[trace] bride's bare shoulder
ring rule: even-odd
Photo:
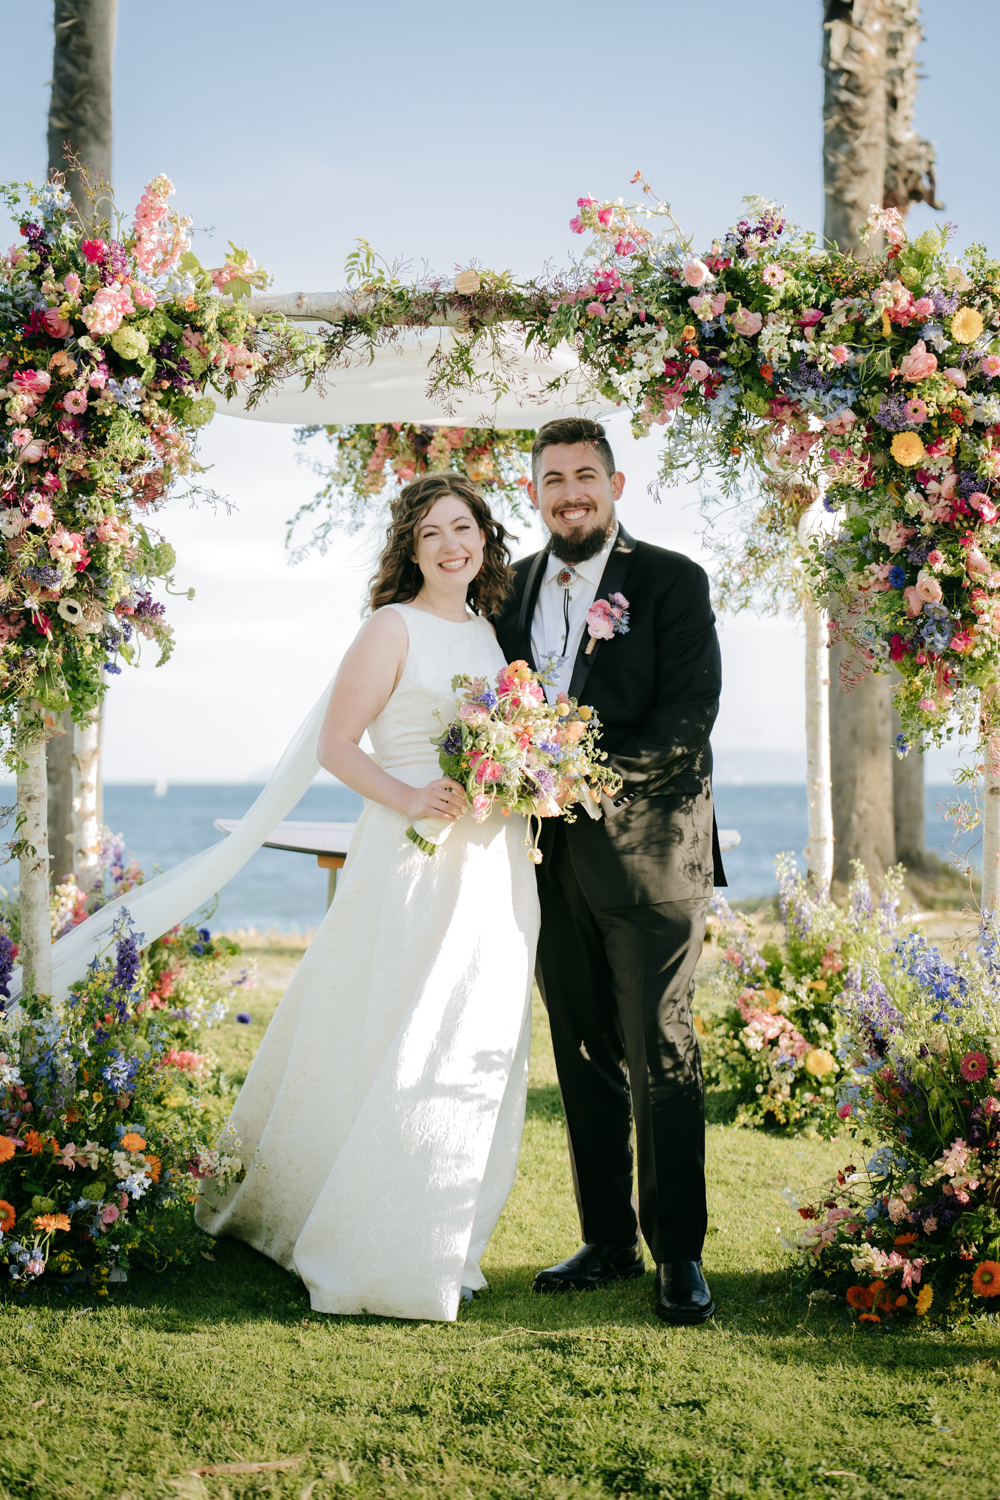
[[[374,611],[363,623],[355,639],[356,643],[384,648],[399,644],[405,649],[408,642],[408,634],[406,622],[402,612],[391,605],[386,605]]]

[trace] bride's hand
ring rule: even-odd
[[[408,813],[412,820],[424,818],[443,818],[452,822],[467,811],[468,801],[465,791],[457,782],[447,777],[442,777],[421,788],[414,789],[407,808]]]

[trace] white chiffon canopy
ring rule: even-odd
[[[209,900],[232,878],[303,796],[320,768],[317,753],[319,733],[333,682],[329,683],[287,747],[269,781],[243,819],[228,837],[110,902],[58,940],[52,946],[52,996],[58,1000],[66,997],[70,986],[83,976],[92,958],[110,949],[112,928],[122,909],[126,908],[144,945],[153,941]],[[15,970],[10,984],[12,999],[21,994],[21,969]]]

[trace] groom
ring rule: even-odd
[[[713,814],[709,736],[718,710],[722,668],[705,572],[687,557],[632,538],[617,519],[615,506],[625,486],[600,423],[568,417],[544,424],[533,446],[530,497],[550,535],[547,548],[514,564],[515,586],[494,624],[506,658],[554,665],[550,702],[561,692],[592,706],[602,724],[601,745],[624,784],[613,800],[604,795],[599,819],[579,807],[573,825],[554,818],[543,822],[538,880],[542,917],[536,973],[549,1018],[568,1131],[570,1156],[584,1246],[566,1261],[537,1273],[536,1292],[594,1288],[645,1274],[638,1226],[657,1264],[656,1312],[669,1323],[702,1323],[715,1311],[699,1262],[706,1228],[703,1084],[690,1004],[712,886],[725,884]],[[604,638],[590,634],[588,612],[596,601],[620,606],[627,599],[627,626]],[[633,1192],[632,1122],[638,1159],[638,1223]],[[598,609],[589,618],[607,622],[610,612]]]

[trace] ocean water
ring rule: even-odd
[[[136,857],[148,875],[171,867],[223,837],[213,827],[216,817],[239,818],[246,812],[262,788],[253,784],[172,785],[159,797],[152,785],[108,784],[104,791],[104,816],[111,830],[125,835],[127,855]],[[724,855],[731,901],[766,895],[776,889],[773,866],[776,854],[788,851],[800,856],[807,837],[806,793],[803,784],[721,785],[715,787],[718,826],[740,832],[741,844]],[[222,891],[211,924],[216,929],[250,928],[304,932],[317,927],[325,912],[327,872],[317,867],[315,856],[260,849]],[[360,811],[361,799],[347,788],[329,782],[312,786],[289,817],[298,820],[355,821]],[[950,786],[927,787],[927,847],[945,858],[953,851],[951,825],[940,816],[937,806],[954,794]],[[10,866],[0,872],[0,884],[11,887],[16,878]]]

